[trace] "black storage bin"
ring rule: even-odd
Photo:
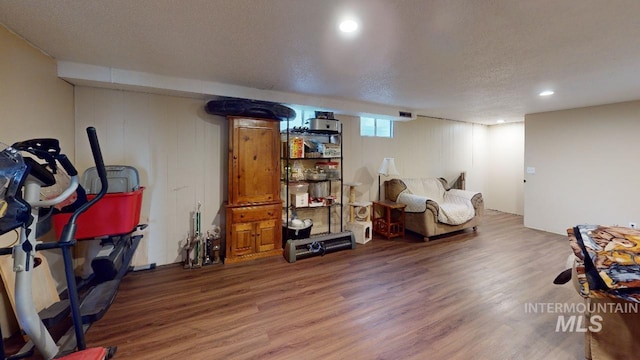
[[[302,228],[298,228],[288,227],[283,225],[283,249],[288,239],[290,240],[304,239],[309,238],[313,224],[310,224],[309,226]]]

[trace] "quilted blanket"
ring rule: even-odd
[[[640,267],[637,262],[640,257],[640,230],[627,228],[591,225],[580,225],[572,229],[568,229],[568,233],[571,247],[577,257],[577,263],[576,270],[580,287],[580,294],[584,297],[615,297],[634,302],[640,302]]]
[[[457,225],[462,224],[472,219],[475,215],[475,210],[470,200],[466,198],[445,192],[441,202],[437,202],[439,207],[437,217],[439,222],[451,225]],[[426,204],[427,200],[431,200],[435,201],[435,199],[426,196],[414,194],[407,190],[398,195],[397,202],[408,205],[405,209],[406,212],[414,212],[418,213],[426,211]]]

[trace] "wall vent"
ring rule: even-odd
[[[412,113],[410,112],[403,111],[399,111],[399,116],[402,117],[408,118],[412,118]]]

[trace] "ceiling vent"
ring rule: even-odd
[[[410,118],[412,118],[413,117],[411,112],[401,111],[399,111],[399,117]]]

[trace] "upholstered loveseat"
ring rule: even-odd
[[[480,222],[480,218],[484,211],[482,194],[478,192],[446,188],[446,180],[435,178],[423,178],[407,179],[392,179],[385,182],[385,198],[391,201],[406,204],[405,213],[405,229],[423,235],[426,242],[430,237],[470,228],[475,231]]]

